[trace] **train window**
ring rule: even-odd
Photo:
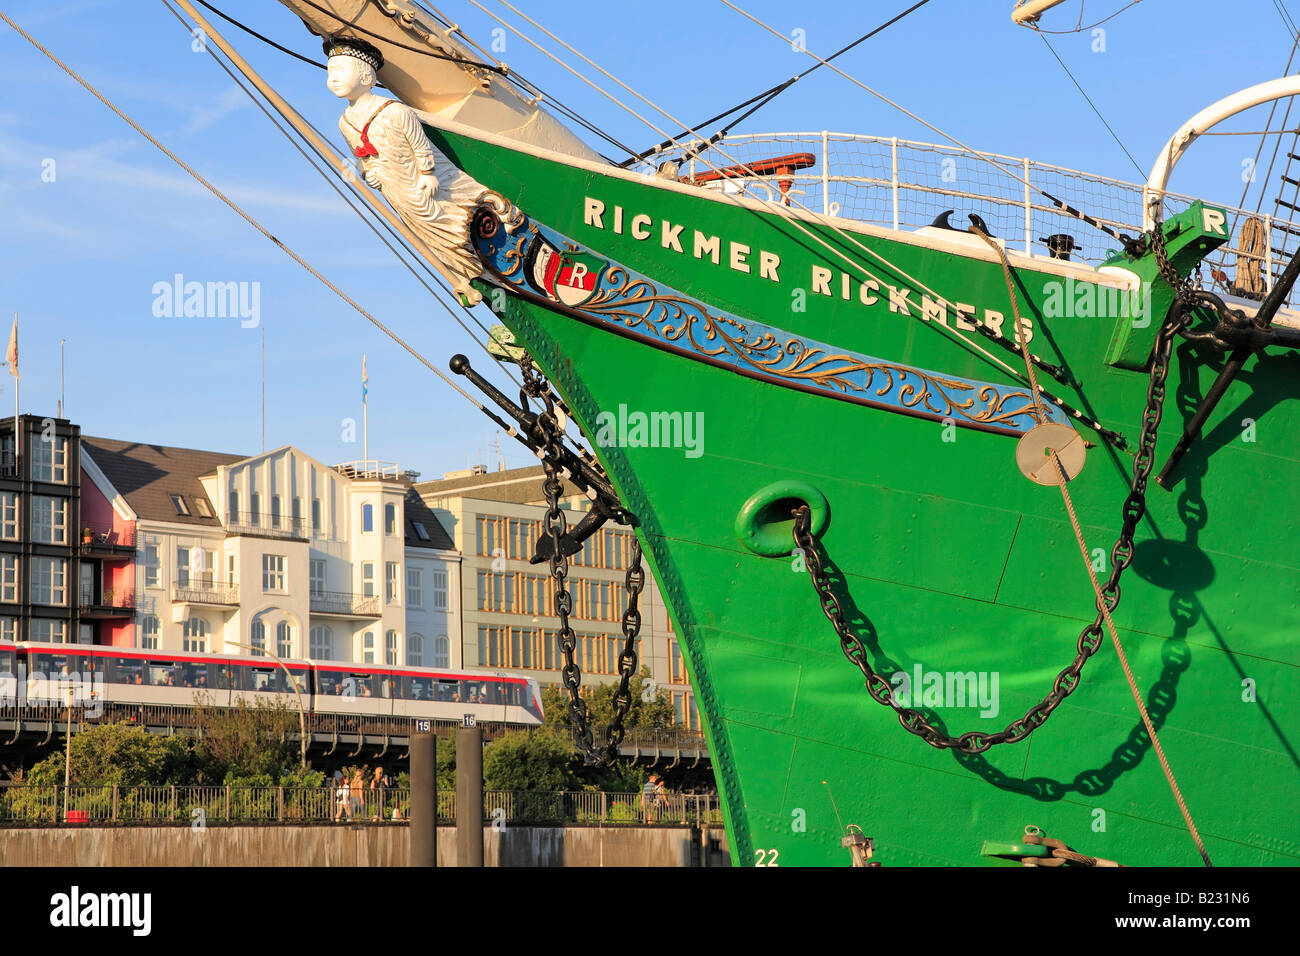
[[[209,685],[207,674],[209,665],[205,663],[181,663],[175,666],[177,685],[202,690],[208,689]]]
[[[153,686],[175,686],[174,678],[172,672],[172,664],[156,662],[148,662],[143,665],[144,673],[144,683]]]
[[[129,685],[140,685],[144,683],[142,663],[138,658],[108,658],[106,680],[110,683]]]
[[[275,692],[281,690],[280,683],[280,674],[278,669],[253,667],[245,667],[242,689],[246,691],[263,692]]]
[[[407,689],[403,696],[408,699],[420,701],[429,701],[433,699],[433,681],[427,677],[411,677],[406,679]]]
[[[448,702],[459,702],[461,699],[459,692],[460,688],[459,682],[455,681],[439,680],[435,687],[436,700]]]
[[[222,690],[233,689],[237,689],[237,677],[233,665],[222,663],[217,663],[214,667],[216,674],[216,688]]]
[[[342,696],[344,691],[344,674],[333,671],[317,670],[317,693],[324,696]]]
[[[390,676],[381,676],[376,679],[379,690],[379,696],[386,699],[396,696],[395,691],[396,679]]]

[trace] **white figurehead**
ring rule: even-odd
[[[327,56],[327,86],[335,95],[348,101],[339,122],[340,130],[359,161],[366,183],[382,192],[385,199],[426,246],[429,259],[450,281],[454,290],[474,305],[482,297],[468,282],[482,273],[482,266],[469,245],[469,223],[473,212],[485,198],[486,189],[449,162],[430,142],[414,109],[372,93],[384,61],[380,50],[360,39],[338,38],[325,41],[324,50]]]

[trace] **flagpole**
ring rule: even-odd
[[[363,464],[363,469],[368,468],[368,378],[366,370],[366,362],[365,355],[363,352],[363,377],[362,381],[363,387]]]
[[[15,394],[14,439],[15,467],[17,466],[21,451],[22,440],[19,431],[19,391],[20,379],[17,373],[16,362],[13,371]],[[18,314],[15,310],[14,317],[14,329],[12,337],[15,343],[15,360],[16,358],[16,338],[18,318]]]

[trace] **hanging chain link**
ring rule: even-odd
[[[576,661],[577,637],[571,626],[572,596],[567,585],[569,562],[561,543],[568,530],[567,516],[559,504],[564,490],[559,466],[563,437],[551,390],[543,376],[526,357],[520,364],[524,380],[523,393],[543,403],[544,408],[537,416],[532,438],[541,454],[545,476],[543,487],[547,508],[543,527],[551,542],[550,571],[555,590],[554,603],[559,623],[558,640],[562,659],[561,682],[569,699],[569,712],[575,744],[589,766],[605,766],[618,756],[618,749],[625,736],[624,722],[632,703],[630,683],[639,671],[638,642],[641,623],[639,599],[646,581],[640,543],[634,533],[631,537],[631,554],[625,577],[627,602],[621,621],[624,643],[619,659],[619,681],[613,697],[613,718],[606,728],[606,743],[599,747],[595,746],[588,703],[580,695],[581,673]],[[627,513],[620,509],[614,516],[626,524]]]
[[[802,555],[823,611],[839,636],[843,653],[863,674],[868,692],[878,703],[896,710],[901,726],[937,748],[978,755],[999,744],[1019,742],[1044,723],[1065,698],[1077,688],[1083,667],[1102,644],[1104,615],[1099,601],[1096,618],[1079,634],[1075,659],[1058,674],[1049,693],[1022,717],[995,733],[968,732],[956,737],[940,732],[920,711],[899,704],[890,681],[872,669],[864,642],[848,627],[838,598],[834,595],[811,531],[811,510],[806,503],[795,508],[794,540]],[[1108,581],[1100,588],[1107,610],[1113,613],[1121,598],[1120,579],[1134,557],[1134,533],[1146,510],[1146,485],[1155,463],[1158,428],[1163,415],[1166,382],[1175,338],[1191,319],[1189,310],[1194,297],[1189,280],[1180,278],[1167,259],[1161,225],[1157,223],[1152,238],[1157,264],[1167,281],[1166,269],[1173,275],[1176,298],[1165,322],[1157,334],[1140,439],[1134,462],[1130,492],[1122,508],[1122,529],[1110,553],[1112,568]]]

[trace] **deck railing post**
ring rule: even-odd
[[[892,215],[893,227],[896,231],[900,225],[899,202],[898,144],[898,137],[891,137],[891,170],[892,192]]]
[[[119,798],[120,786],[114,783],[112,791],[111,814],[111,819],[114,823],[118,820],[119,810]]]
[[[822,135],[822,145],[823,149],[822,160],[823,200],[823,215],[831,215],[829,191],[829,136],[828,131],[823,130]]]
[[[1026,156],[1023,161],[1024,191],[1024,238],[1026,255],[1032,255],[1032,200],[1030,182],[1030,159]]]
[[[1266,264],[1265,268],[1266,286],[1266,291],[1271,291],[1274,285],[1273,276],[1272,231],[1273,224],[1271,215],[1265,215],[1265,248]]]

